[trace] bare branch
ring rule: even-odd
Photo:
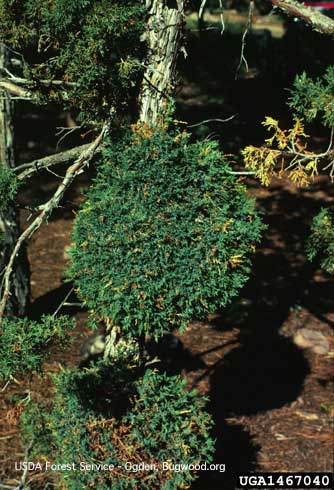
[[[216,118],[204,120],[198,123],[193,124],[191,125],[186,126],[189,128],[199,127],[198,126],[212,122],[218,122],[223,123],[228,122],[235,118],[238,115],[236,114],[233,115],[225,119]]]
[[[5,70],[9,78],[0,78],[0,87],[8,91],[14,98],[24,100],[29,100],[36,103],[40,103],[40,100],[38,96],[33,90],[37,82],[31,81],[27,79],[22,78],[14,76],[9,70]],[[62,81],[63,80],[39,80],[38,83],[45,86],[75,86],[75,83]]]
[[[27,100],[37,100],[37,97],[29,91],[21,87],[6,79],[0,79],[0,86],[1,88],[6,90],[11,94],[22,99]]]
[[[26,465],[22,474],[20,484],[18,487],[18,489],[25,489],[26,487],[28,471],[28,466]],[[27,447],[26,446],[24,457],[24,461],[28,461],[29,459],[29,454],[31,449],[33,445],[33,440],[31,440]]]
[[[304,5],[298,1],[294,0],[270,0],[274,7],[278,8],[288,15],[291,16],[296,17],[302,20],[312,27],[316,31],[320,33],[330,35],[334,35],[334,20],[325,15],[318,11],[310,7]]]
[[[236,71],[235,78],[236,79],[237,79],[240,69],[243,63],[245,64],[246,71],[248,72],[248,64],[244,54],[246,43],[246,37],[252,25],[252,21],[254,6],[254,1],[250,0],[249,6],[248,17],[246,27],[242,37],[242,41],[240,59],[239,64]]]
[[[89,149],[92,143],[88,143],[62,152],[39,159],[33,161],[19,166],[14,169],[18,173],[17,178],[19,180],[23,180],[27,179],[31,177],[36,173],[43,169],[60,164],[67,163],[72,160],[75,160],[82,153]]]
[[[29,490],[30,488],[29,484],[31,480],[27,481],[28,471],[28,466],[26,465],[22,473],[22,475],[20,481],[16,480],[10,480],[17,484],[16,486],[11,485],[7,484],[0,484],[0,488],[11,490]],[[32,439],[27,447],[26,447],[24,455],[24,461],[29,461],[29,454],[31,449],[33,445],[33,441]]]
[[[255,175],[256,173],[256,171],[228,171],[228,174],[233,175]]]
[[[52,79],[48,79],[30,80],[25,78],[19,77],[11,73],[8,69],[4,69],[3,71],[8,75],[9,79],[3,78],[1,78],[1,81],[11,81],[16,84],[19,85],[24,85],[28,87],[31,86],[35,86],[39,84],[47,86],[77,86],[76,82],[71,82],[63,80]]]
[[[207,0],[202,0],[199,8],[198,15],[198,19],[201,23],[204,19],[204,15],[207,2]],[[221,34],[223,34],[225,29],[224,13],[223,8],[223,4],[222,0],[219,0],[220,13],[221,27]],[[195,30],[192,31],[200,31],[213,30],[217,30],[217,27],[210,27],[201,29]]]
[[[13,250],[8,263],[5,269],[2,286],[2,296],[0,304],[0,325],[4,315],[7,302],[10,292],[10,280],[14,261],[24,241],[30,238],[35,231],[48,219],[52,212],[59,204],[65,192],[77,175],[79,175],[88,164],[97,149],[109,131],[110,122],[104,123],[104,125],[98,137],[82,151],[74,163],[67,169],[65,177],[50,200],[44,205],[41,212],[20,236]]]
[[[61,142],[63,141],[74,132],[81,128],[81,126],[74,126],[76,127],[64,128],[56,128],[60,131],[55,135],[60,137],[59,138],[57,142],[56,149],[57,151]]]
[[[64,299],[62,301],[58,306],[57,308],[52,315],[52,317],[55,317],[64,305],[66,305],[67,300],[70,296],[74,290],[74,287],[72,287],[66,295]]]
[[[206,27],[202,29],[189,29],[190,32],[196,32],[211,31],[215,31],[219,30],[219,28],[214,26],[209,26],[207,27]]]
[[[207,0],[202,0],[201,4],[199,9],[198,16],[199,19],[203,19],[205,7],[206,7]]]
[[[220,13],[221,25],[221,36],[224,33],[225,29],[224,13],[223,4],[222,0],[219,0]]]

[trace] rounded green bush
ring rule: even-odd
[[[172,377],[152,371],[147,371],[144,376],[132,382],[131,394],[122,415],[115,415],[122,388],[117,392],[112,388],[119,382],[112,376],[108,378],[105,370],[96,366],[84,371],[65,370],[55,377],[55,394],[52,407],[42,409],[33,403],[20,419],[25,441],[33,437],[37,439],[37,446],[32,448],[33,457],[39,458],[43,457],[55,464],[70,464],[72,469],[58,472],[63,490],[80,490],[87,488],[122,490],[174,490],[186,487],[197,475],[193,468],[179,472],[162,468],[163,461],[193,465],[211,461],[214,450],[214,443],[209,434],[212,426],[211,418],[204,409],[205,399],[199,399],[196,393],[186,391],[185,382],[178,377]],[[133,375],[128,368],[128,378],[124,371],[123,376],[128,379],[128,386]],[[99,396],[99,411],[93,398]],[[98,464],[107,465],[108,469],[96,468]],[[138,467],[140,463],[148,465],[145,469]]]
[[[205,318],[207,314],[227,305],[247,280],[250,270],[250,255],[264,228],[244,187],[229,171],[229,166],[220,153],[216,144],[211,142],[190,143],[188,134],[176,131],[169,133],[163,130],[152,131],[145,127],[136,127],[120,141],[109,143],[98,166],[98,176],[88,192],[87,199],[75,221],[73,235],[72,262],[68,274],[74,281],[80,296],[97,318],[120,328],[122,333],[136,336],[145,333],[158,337],[176,327],[182,329],[194,318]]]

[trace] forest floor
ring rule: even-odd
[[[209,409],[215,420],[216,462],[225,464],[226,472],[202,473],[191,490],[234,489],[236,472],[276,472],[331,471],[333,467],[333,417],[334,413],[333,374],[334,346],[333,337],[334,315],[334,280],[324,276],[304,257],[304,242],[311,216],[330,200],[331,183],[325,178],[319,178],[309,189],[298,189],[279,180],[266,190],[252,180],[248,181],[250,192],[257,199],[258,207],[264,211],[264,219],[268,227],[262,242],[254,256],[254,266],[250,280],[235,303],[225,311],[210,317],[207,322],[193,322],[181,337],[182,347],[174,356],[166,360],[166,369],[174,373],[180,373],[186,378],[189,388],[197,388],[200,394],[210,396]],[[52,348],[42,376],[35,375],[31,381],[19,379],[19,384],[13,383],[1,394],[0,411],[3,415],[0,427],[0,477],[3,483],[11,485],[21,475],[14,467],[16,461],[24,460],[24,447],[19,437],[18,422],[27,394],[35,401],[50,397],[53,389],[46,372],[57,372],[65,366],[76,366],[80,361],[80,347],[91,334],[86,325],[86,313],[74,306],[63,307],[62,312],[76,315],[77,327],[72,333],[74,341],[70,350],[63,352]],[[63,283],[66,260],[65,247],[70,244],[73,213],[65,207],[37,232],[29,246],[29,258],[31,267],[32,301],[31,315],[37,319],[42,313],[54,312],[72,286]],[[329,344],[328,352],[320,355],[309,349],[303,350],[295,345],[293,338],[300,328],[321,332]],[[52,482],[51,474],[31,473],[33,489],[45,488],[46,482]],[[77,186],[68,197],[69,206],[82,200]]]

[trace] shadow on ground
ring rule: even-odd
[[[76,295],[73,291],[73,284],[68,283],[62,285],[59,287],[50,291],[39,297],[33,302],[28,313],[30,318],[34,320],[39,320],[42,315],[55,313],[57,310],[57,314],[64,315],[75,316],[80,311],[82,311],[79,301]],[[64,303],[67,303],[63,306],[60,306]]]
[[[264,219],[268,226],[264,239],[254,259],[251,278],[241,295],[244,300],[239,300],[212,322],[212,328],[223,331],[236,326],[240,329],[237,345],[206,371],[210,381],[210,401],[209,409],[215,421],[216,431],[214,435],[217,439],[215,461],[226,465],[226,473],[212,472],[202,472],[199,479],[192,485],[192,490],[235,489],[236,473],[255,470],[259,448],[242,426],[233,422],[233,417],[251,416],[261,412],[279,408],[296,400],[300,395],[306,377],[310,372],[308,363],[302,352],[289,339],[280,335],[279,330],[292,311],[302,307],[322,319],[325,313],[333,310],[334,285],[331,279],[314,282],[315,266],[307,261],[305,254],[305,241],[308,235],[310,220],[326,202],[326,182],[310,190],[301,191],[278,184],[272,187],[264,197],[258,199],[258,206],[265,211]]]

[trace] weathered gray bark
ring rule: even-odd
[[[12,277],[10,295],[8,299],[6,313],[10,316],[25,314],[29,300],[29,271],[26,253],[26,250],[22,250],[16,260],[14,266]],[[15,167],[14,146],[13,121],[13,103],[6,91],[0,89],[0,165],[11,167]],[[2,272],[7,263],[16,242],[20,234],[20,229],[18,212],[14,207],[10,207],[6,212],[0,215],[0,272]],[[7,65],[7,53],[4,45],[0,43],[0,74]],[[0,280],[0,284],[3,276],[1,273]]]
[[[184,0],[146,0],[146,6],[148,11],[147,32],[145,34],[149,49],[140,97],[139,99],[140,107],[140,115],[139,120],[151,126],[155,126],[162,122],[168,96],[172,93],[174,88],[176,61],[181,48],[183,26],[184,20]]]
[[[311,7],[303,5],[303,3],[295,0],[270,0],[274,7],[278,8],[288,15],[294,17],[296,17],[302,20],[312,27],[315,31],[332,36],[334,35],[334,20]]]

